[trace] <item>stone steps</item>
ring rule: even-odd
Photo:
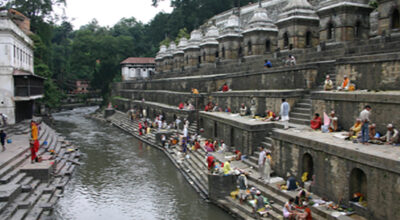
[[[57,177],[52,179],[47,183],[41,183],[41,181],[20,171],[20,168],[25,164],[30,162],[29,157],[30,155],[25,152],[14,158],[12,162],[3,165],[0,171],[1,179],[1,189],[5,189],[7,185],[15,184],[19,190],[10,190],[16,192],[12,199],[9,195],[7,202],[0,202],[0,219],[42,219],[42,213],[46,211],[51,214],[51,208],[55,203],[62,192],[62,190],[70,178],[69,176],[76,166],[69,162],[65,163],[61,166],[57,166],[58,170],[64,171],[61,173],[66,176]],[[46,124],[42,123],[39,135],[39,142],[42,143],[37,156],[49,154],[47,150],[54,150],[58,162],[79,157],[79,152],[75,152],[65,156],[65,150],[62,146],[58,134]],[[43,145],[46,140],[47,146]],[[57,195],[55,198],[54,196],[57,191]],[[67,158],[62,158],[63,155]]]
[[[255,219],[260,219],[271,220],[269,219],[279,220],[283,219],[283,216],[275,212],[274,210],[270,210],[270,215],[267,217],[262,217],[258,214],[256,214],[253,212],[253,208],[245,202],[242,204],[237,200],[236,200],[229,196],[227,196],[226,199],[232,205],[244,213],[248,216],[252,216],[254,220]]]

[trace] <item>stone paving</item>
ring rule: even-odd
[[[42,158],[42,162],[32,164],[30,158],[29,141],[30,135],[29,130],[29,122],[23,122],[6,129],[8,137],[12,140],[12,143],[6,145],[6,151],[0,153],[0,219],[46,219],[51,218],[54,205],[62,195],[64,187],[68,182],[76,166],[80,154],[78,151],[68,152],[73,147],[45,123],[40,124],[39,141],[41,145],[37,155]]]

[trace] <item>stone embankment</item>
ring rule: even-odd
[[[140,136],[138,130],[138,125],[139,121],[131,121],[125,113],[117,111],[111,116],[105,119],[102,111],[91,115],[97,119],[108,122],[132,135],[136,137],[145,143],[157,148],[165,153],[166,155],[183,175],[186,179],[200,194],[204,198],[209,200],[239,219],[284,219],[282,215],[282,209],[287,200],[296,196],[298,192],[289,192],[280,190],[277,185],[284,183],[283,179],[276,176],[272,176],[270,185],[265,183],[259,179],[260,176],[256,170],[257,158],[253,156],[246,160],[242,161],[233,161],[230,167],[240,169],[248,172],[249,187],[255,187],[261,191],[262,195],[266,197],[272,202],[271,207],[270,214],[266,217],[255,216],[252,207],[247,204],[241,204],[230,196],[228,192],[224,197],[216,199],[209,197],[210,187],[222,188],[225,186],[209,186],[209,176],[206,161],[206,154],[205,150],[201,148],[196,151],[190,151],[187,158],[182,156],[179,148],[171,147],[167,149],[163,148],[156,140],[156,136],[153,132],[147,135]],[[338,219],[332,215],[332,212],[323,207],[312,207],[313,219]],[[196,123],[191,123],[189,130],[190,133],[196,133]],[[224,155],[214,154],[219,162],[225,162]],[[265,139],[265,146],[271,145],[270,140]],[[345,216],[341,216],[341,219],[350,219]],[[319,198],[315,195],[311,195],[317,199]],[[259,155],[256,151],[255,155]]]
[[[62,197],[64,188],[70,179],[72,174],[79,162],[80,152],[60,135],[45,123],[41,123],[41,127],[39,136],[40,148],[38,154],[43,161],[32,164],[30,158],[29,137],[30,139],[30,127],[28,122],[23,122],[6,129],[8,136],[12,140],[12,144],[6,144],[6,151],[0,153],[0,219],[4,220],[9,219],[27,219],[31,220],[51,218],[54,206],[60,197]]]

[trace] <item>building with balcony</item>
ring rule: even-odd
[[[14,10],[4,10],[0,12],[0,112],[7,115],[9,124],[32,118],[33,113],[36,100],[43,97],[43,86],[44,78],[35,75],[33,66],[33,41],[27,36],[31,33],[29,29],[30,23],[29,19],[20,13]]]
[[[124,81],[133,80],[139,78],[147,78],[155,72],[155,58],[135,57],[130,57],[121,62],[122,70],[122,80]]]

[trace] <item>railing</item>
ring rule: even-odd
[[[43,94],[43,80],[44,79],[33,76],[15,76],[14,78],[15,92],[14,90],[15,96],[24,97],[28,97],[32,96],[41,95]]]

